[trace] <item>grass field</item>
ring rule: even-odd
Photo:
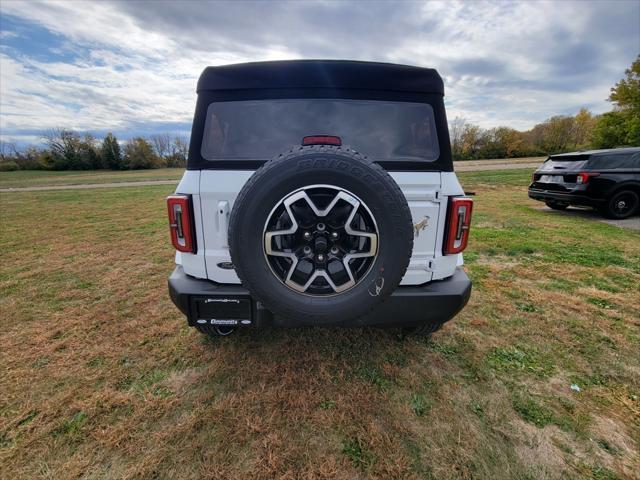
[[[184,172],[184,168],[163,168],[157,169],[114,171],[108,170],[82,171],[44,171],[32,170],[9,172],[0,172],[0,188],[15,188],[41,186],[112,183],[158,180],[179,180]],[[528,157],[524,158],[481,160],[475,160],[456,162],[456,165],[472,168],[480,165],[508,163],[512,164],[536,162],[542,163],[545,157]]]
[[[156,169],[121,171],[100,170],[96,171],[50,171],[28,170],[9,172],[0,172],[0,188],[9,188],[54,185],[68,185],[125,182],[152,180],[179,180],[184,172],[184,168],[162,168]]]
[[[164,196],[172,190],[170,186],[74,191],[0,193],[2,212],[0,295],[0,478],[438,478],[536,479],[573,478],[637,478],[640,467],[640,234],[579,217],[553,215],[538,208],[525,194],[529,171],[460,174],[466,190],[477,192],[471,243],[464,258],[475,287],[468,307],[431,339],[399,338],[396,331],[311,329],[247,331],[220,341],[207,340],[190,328],[168,298],[165,281],[173,262],[165,216]]]

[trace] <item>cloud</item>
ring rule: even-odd
[[[195,83],[204,66],[246,61],[305,58],[340,58],[394,62],[436,67],[445,78],[448,117],[462,116],[485,127],[505,125],[526,129],[552,115],[574,113],[583,105],[599,113],[611,107],[605,100],[610,89],[640,51],[640,3],[632,0],[613,2],[364,2],[125,2],[121,1],[83,2],[2,2],[0,45],[0,136],[5,139],[30,138],[51,127],[62,126],[99,133],[113,130],[124,137],[167,129],[188,131],[195,101]]]
[[[5,30],[7,31],[0,31],[0,39],[5,39],[14,38],[18,37],[18,34],[16,32]]]

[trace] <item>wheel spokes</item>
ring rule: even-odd
[[[362,225],[366,217],[372,224],[369,228],[376,229],[372,215],[355,196],[343,190],[327,186],[314,186],[295,192],[284,199],[275,207],[267,221],[266,229],[277,211],[282,212],[281,205],[288,216],[291,224],[290,228],[264,231],[264,248],[266,256],[283,257],[290,261],[288,267],[280,265],[281,280],[292,289],[305,294],[309,289],[319,279],[323,279],[334,293],[340,293],[354,286],[358,279],[352,270],[350,262],[356,259],[362,259],[376,256],[378,247],[378,234],[368,231],[356,230],[352,225],[362,207],[367,211],[358,217]],[[365,240],[357,242],[357,248],[339,248],[332,243],[331,256],[325,255],[328,241],[336,242],[340,235],[336,232],[324,232],[326,219],[341,201],[351,207],[346,221],[338,227],[340,231],[344,231],[345,238],[353,243],[352,237],[358,237]],[[302,233],[302,225],[309,225],[309,218],[296,218],[294,203],[304,201],[313,213],[311,222],[319,227],[313,237],[309,231]],[[325,190],[329,188],[338,191],[329,202],[322,202],[327,206],[321,209],[306,191],[314,189]],[[338,284],[327,266],[336,260],[340,263],[349,279]],[[313,264],[314,271],[310,274],[301,269],[297,276],[305,275],[306,281],[293,278],[302,259]],[[290,244],[297,239],[304,238],[308,244],[310,239],[314,239],[318,250],[311,254],[309,245],[305,245],[304,249]],[[278,242],[277,248],[273,247],[277,237],[289,237]],[[337,213],[343,218],[346,213]],[[282,247],[288,243],[290,248]],[[334,222],[332,228],[337,227]],[[305,263],[307,270],[309,265]]]

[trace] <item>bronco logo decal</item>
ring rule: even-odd
[[[418,237],[420,232],[421,231],[425,230],[428,225],[429,220],[430,218],[429,216],[425,216],[423,220],[413,225],[414,233],[415,237]]]

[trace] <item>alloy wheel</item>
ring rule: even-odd
[[[264,228],[264,254],[271,270],[280,281],[297,292],[313,296],[323,296],[339,294],[352,288],[364,278],[375,261],[379,245],[379,237],[376,222],[370,210],[356,195],[342,188],[330,185],[311,185],[292,192],[279,201],[269,215]]]

